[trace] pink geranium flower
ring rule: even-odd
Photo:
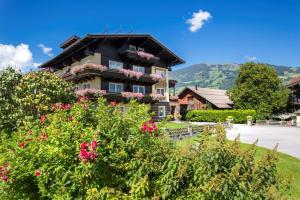
[[[40,118],[40,123],[42,123],[42,124],[46,122],[47,118],[47,116],[46,115],[42,115]]]
[[[35,173],[36,178],[37,177],[41,176],[41,171],[40,170],[36,170]]]

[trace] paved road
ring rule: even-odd
[[[237,137],[239,133],[241,142],[246,143],[253,143],[258,138],[258,144],[256,145],[263,147],[271,149],[278,143],[279,144],[278,149],[279,152],[285,153],[295,157],[300,158],[300,128],[292,127],[285,127],[263,126],[256,126],[238,125],[234,125],[232,129],[227,131],[227,138],[232,140]]]

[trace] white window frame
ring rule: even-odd
[[[133,65],[133,71],[145,73],[145,67],[136,65]]]
[[[160,118],[164,118],[166,115],[166,107],[164,106],[158,106],[158,117]],[[159,115],[161,114],[160,111],[162,107],[163,109],[163,115]]]
[[[122,62],[115,61],[113,60],[109,60],[109,68],[112,69],[122,69],[124,65]],[[117,66],[118,65],[120,66]]]
[[[119,83],[109,82],[109,92],[114,93],[119,93],[124,91],[124,84],[123,83]],[[122,90],[121,88],[121,91],[117,91],[117,86],[121,86]],[[114,91],[111,90],[111,85],[114,85]]]
[[[165,88],[156,88],[156,94],[160,94],[164,96],[165,96],[166,91]],[[159,92],[158,93],[158,91],[159,91]],[[161,92],[162,91],[164,92]]]
[[[146,91],[144,90],[146,89],[145,86],[137,85],[133,85],[133,93],[134,91],[135,93],[134,88],[137,87],[137,91],[139,91],[136,93],[140,93],[145,94]],[[143,92],[140,92],[140,89],[143,88]]]

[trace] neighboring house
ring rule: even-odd
[[[299,109],[300,109],[300,77],[296,77],[296,78],[291,79],[288,85],[287,86],[291,91],[291,98],[289,103],[289,107],[290,111],[294,112],[295,111]]]
[[[178,102],[180,106],[180,113],[183,114],[188,110],[214,109],[232,109],[233,105],[233,103],[230,99],[228,95],[226,94],[226,90],[215,89],[205,88],[200,88],[196,87],[187,87],[180,92],[178,96],[179,99]]]
[[[169,79],[168,74],[172,66],[184,63],[184,61],[170,50],[155,39],[151,35],[145,34],[89,34],[84,37],[73,36],[60,45],[63,50],[61,53],[40,66],[40,68],[49,69],[60,76],[65,80],[74,82],[78,94],[89,94],[93,93],[103,95],[109,102],[116,101],[122,105],[122,109],[126,109],[126,103],[131,99],[136,99],[140,102],[148,104],[158,117],[162,118],[170,113],[169,98]]]

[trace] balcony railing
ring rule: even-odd
[[[102,67],[104,68],[83,68],[79,69],[74,67],[75,69],[62,75],[63,79],[72,81],[77,82],[83,82],[91,79],[97,77],[101,77],[105,79],[112,80],[122,80],[131,82],[136,83],[140,83],[148,85],[152,85],[159,82],[161,78],[154,74],[145,74],[131,70],[125,69],[109,69]]]
[[[132,62],[136,61],[141,62],[145,62],[149,63],[154,64],[158,62],[159,62],[160,58],[155,56],[152,54],[146,52],[140,51],[136,51],[127,49],[127,50],[122,51],[121,50],[120,55],[127,58],[128,59]]]

